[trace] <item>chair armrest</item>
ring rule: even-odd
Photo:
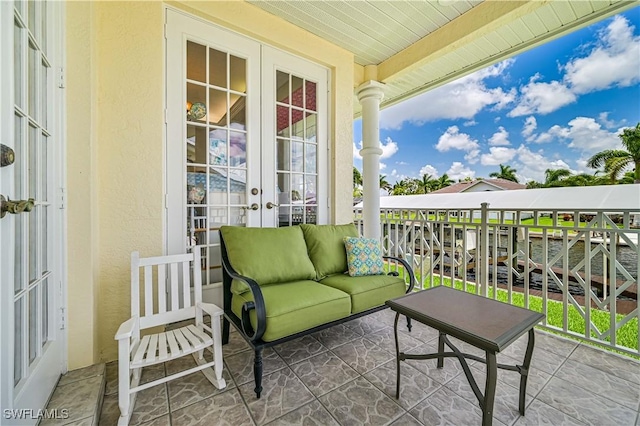
[[[138,328],[138,317],[133,317],[121,324],[115,336],[115,340],[120,340],[131,337],[135,329]]]
[[[223,314],[223,310],[216,305],[211,303],[199,302],[197,305],[197,307],[207,314],[211,316],[211,317],[224,315]]]
[[[383,259],[388,259],[393,260],[402,264],[406,271],[409,276],[410,281],[409,286],[406,292],[406,294],[410,293],[413,289],[415,285],[416,280],[412,269],[409,263],[405,260],[401,258],[393,256],[383,256]]]

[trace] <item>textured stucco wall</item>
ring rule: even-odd
[[[69,264],[69,368],[77,368],[95,362],[117,359],[117,347],[113,337],[119,325],[130,316],[129,258],[131,251],[138,250],[145,256],[163,254],[164,107],[164,4],[160,2],[68,2],[67,66],[77,68],[69,75],[68,112]],[[332,156],[331,179],[333,222],[343,223],[352,220],[350,177],[347,184],[339,176],[351,175],[352,151],[353,58],[351,54],[254,7],[243,2],[199,2],[171,5],[199,15],[211,21],[264,42],[323,64],[330,69],[332,94],[330,139]]]
[[[96,6],[98,90],[98,162],[100,229],[99,308],[99,342],[102,360],[117,359],[117,350],[114,336],[119,324],[130,317],[130,252],[138,249],[143,256],[159,255],[163,253],[164,103],[164,17],[162,4],[158,2],[99,2]]]

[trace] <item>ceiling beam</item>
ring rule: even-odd
[[[456,50],[478,38],[490,33],[501,27],[546,5],[550,0],[528,1],[485,1],[399,52],[379,64],[378,69],[378,80],[384,82],[388,82],[425,64],[439,57]]]

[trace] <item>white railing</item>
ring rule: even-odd
[[[452,285],[465,290],[545,313],[544,328],[613,348],[627,354],[640,355],[640,313],[637,293],[640,264],[640,229],[632,227],[638,211],[607,212],[598,210],[588,211],[553,211],[492,209],[485,203],[477,208],[463,210],[381,209],[382,242],[384,253],[404,258],[412,264],[417,280],[416,290],[438,285]],[[362,209],[355,209],[355,222],[362,230]]]

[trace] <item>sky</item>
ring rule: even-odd
[[[531,180],[543,182],[546,169],[565,168],[577,173],[595,173],[585,165],[588,158],[601,150],[622,148],[618,134],[626,127],[634,127],[640,120],[640,6],[623,13],[601,21],[381,111],[380,116],[381,172],[391,184],[406,177],[416,178],[428,173],[436,178],[446,173],[454,180],[483,177],[499,170],[499,164],[508,165],[517,170],[516,174],[521,184]],[[357,118],[354,122],[354,166],[362,171],[362,159],[359,153],[362,142],[362,120]]]

